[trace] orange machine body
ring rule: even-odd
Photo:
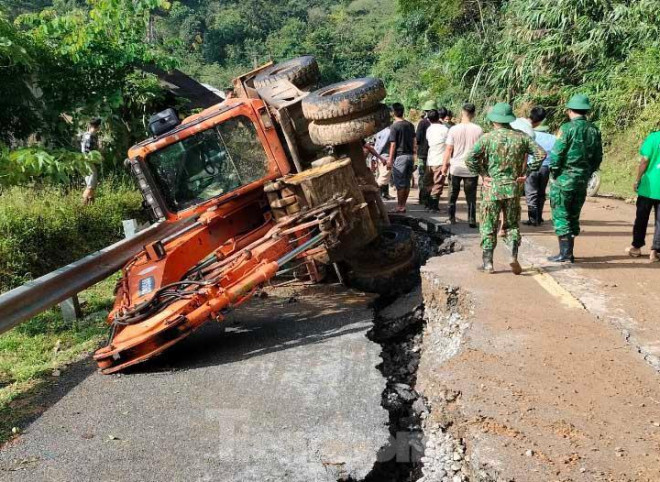
[[[239,98],[226,101],[187,118],[176,128],[164,135],[146,140],[130,149],[129,157],[146,199],[162,197],[153,183],[145,177],[150,175],[146,160],[155,152],[239,116],[249,118],[267,157],[267,175],[236,189],[177,212],[171,211],[163,201],[158,204],[165,222],[172,223],[189,218],[190,223],[176,234],[148,246],[126,265],[117,287],[115,305],[107,320],[114,326],[110,344],[96,352],[95,358],[104,373],[112,373],[156,355],[181,339],[210,318],[222,319],[222,311],[252,295],[253,288],[274,276],[277,269],[276,260],[293,249],[306,239],[307,230],[273,238],[272,233],[275,226],[264,191],[264,184],[290,173],[291,167],[266,105],[259,99]],[[119,325],[115,323],[117,315],[149,302],[158,290],[183,279],[189,270],[208,257],[214,257],[220,267],[212,275],[219,278],[218,282],[208,286],[202,286],[169,305],[138,323]],[[232,256],[249,247],[248,254],[231,261]]]

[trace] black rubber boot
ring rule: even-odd
[[[477,268],[481,271],[485,273],[490,274],[494,273],[493,258],[493,250],[483,250],[482,257],[482,265]]]
[[[523,271],[521,266],[518,260],[519,243],[513,243],[511,247],[511,254],[510,263],[509,263],[513,273],[516,275],[520,275]]]
[[[543,211],[542,209],[538,209],[536,213],[536,218],[537,226],[541,226],[544,222],[543,217],[542,219]]]
[[[554,256],[548,257],[548,261],[552,262],[565,263],[574,263],[573,249],[574,243],[574,238],[570,236],[561,236],[558,238],[559,244],[559,254]]]
[[[478,226],[476,218],[476,214],[474,211],[474,207],[472,210],[468,208],[468,223],[470,228],[477,228]]]
[[[452,224],[456,224],[456,205],[449,205],[448,210],[449,218],[449,222]]]
[[[538,226],[539,224],[538,219],[538,215],[536,209],[530,209],[532,208],[528,209],[528,220],[523,224],[530,226]]]
[[[428,203],[428,207],[430,211],[435,212],[439,211],[439,199],[429,197]]]

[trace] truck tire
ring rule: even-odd
[[[408,260],[403,260],[398,263],[378,269],[364,269],[357,267],[350,270],[347,277],[349,286],[359,290],[371,293],[376,293],[385,296],[392,296],[411,291],[420,281],[419,263],[416,256],[411,256]]]
[[[311,140],[316,144],[322,146],[335,146],[361,140],[374,134],[386,127],[390,124],[390,112],[388,107],[384,105],[380,105],[374,110],[366,114],[363,114],[358,117],[345,119],[337,121],[312,121],[309,126],[309,132]]]
[[[269,86],[281,80],[288,80],[300,89],[314,85],[318,82],[320,75],[318,64],[313,56],[301,56],[269,67],[256,75],[254,79],[254,85],[257,89]]]
[[[367,270],[399,263],[403,260],[409,260],[415,251],[415,242],[413,236],[413,231],[410,227],[399,224],[391,224],[381,228],[378,237],[357,254],[349,260],[350,265],[358,270]]]
[[[392,224],[382,228],[379,237],[368,245],[356,255],[345,261],[349,268],[347,278],[350,286],[363,291],[389,296],[409,291],[419,282],[419,257],[416,251],[413,230],[407,226],[396,224]]]
[[[601,183],[601,176],[599,171],[595,171],[591,176],[588,182],[587,191],[587,196],[591,197],[595,197],[598,193]]]
[[[312,120],[325,120],[341,118],[372,110],[376,106],[386,97],[386,91],[383,83],[380,79],[372,78],[358,78],[329,85],[313,92],[302,101],[302,108],[305,118]]]

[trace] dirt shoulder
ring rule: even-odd
[[[660,326],[658,322],[658,280],[660,276],[660,263],[650,264],[647,257],[632,259],[623,251],[632,242],[632,225],[635,215],[635,206],[618,200],[603,198],[591,198],[585,205],[582,215],[582,234],[577,238],[575,250],[577,263],[569,267],[549,266],[544,257],[556,249],[557,242],[549,222],[539,228],[528,228],[524,230],[525,242],[523,253],[527,264],[541,266],[584,304],[591,313],[613,325],[636,347],[650,364],[660,371]],[[650,225],[646,240],[650,244],[654,228]],[[648,256],[648,246],[643,252]],[[545,219],[551,219],[548,211]]]
[[[660,388],[657,383],[657,375],[619,335],[584,309],[567,306],[544,290],[530,274],[515,278],[509,272],[485,277],[472,268],[477,254],[473,247],[464,252],[432,260],[423,270],[425,301],[442,315],[430,320],[418,380],[418,387],[430,400],[435,420],[451,430],[457,438],[464,438],[473,469],[484,470],[490,476],[478,480],[498,480],[495,476],[518,481],[564,480],[657,481],[660,470]],[[448,337],[445,329],[450,312],[458,312],[468,325],[462,334],[457,329]],[[462,300],[453,307],[447,306],[445,297],[436,293],[450,286],[458,288]],[[447,345],[455,344],[457,333],[461,340],[457,353],[440,365],[438,361],[447,356]],[[447,396],[448,391],[457,395],[455,400]]]
[[[523,251],[524,274],[517,278],[507,271],[505,248],[499,246],[495,255],[497,275],[481,275],[475,268],[480,257],[477,233],[459,224],[455,227],[466,247],[465,251],[430,260],[422,271],[427,323],[417,387],[431,402],[432,414],[426,428],[451,435],[452,440],[461,440],[466,450],[461,476],[470,480],[561,481],[660,481],[660,389],[651,351],[657,344],[653,283],[658,275],[645,260],[631,260],[622,253],[629,240],[634,207],[614,200],[598,199],[585,206],[585,231],[575,247],[580,263],[560,270],[543,261],[546,254],[555,249],[556,240],[549,227],[527,229]],[[426,480],[445,480],[432,474],[447,471],[447,460],[433,458],[433,434],[424,469]]]

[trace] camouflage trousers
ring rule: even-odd
[[[521,213],[520,196],[514,198],[486,201],[482,200],[480,208],[480,223],[481,245],[482,249],[487,250],[494,250],[497,244],[497,236],[499,228],[499,224],[500,214],[503,213],[504,224],[502,227],[506,233],[505,242],[510,248],[513,244],[520,244],[521,238],[519,225]]]
[[[576,189],[567,189],[559,186],[554,182],[550,189],[550,200],[554,229],[557,236],[578,236],[580,233],[580,225],[579,221],[581,210],[586,200],[586,186],[581,186]]]

